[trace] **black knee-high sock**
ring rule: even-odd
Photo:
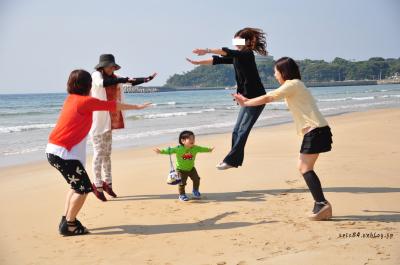
[[[312,170],[303,174],[303,176],[308,187],[313,197],[316,202],[322,202],[326,201],[326,200],[323,193],[320,181],[316,173]]]

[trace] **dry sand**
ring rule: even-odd
[[[1,205],[0,232],[0,264],[50,264],[54,265],[75,264],[195,264],[370,264],[400,264],[400,109],[388,109],[328,117],[334,136],[334,150],[321,156],[315,169],[321,179],[327,197],[332,204],[334,217],[332,221],[314,222],[307,220],[306,215],[311,209],[313,202],[302,178],[296,170],[296,161],[300,143],[293,124],[288,124],[253,130],[246,148],[245,162],[243,167],[222,172],[215,169],[215,165],[229,150],[230,134],[202,136],[197,137],[197,144],[217,147],[212,154],[199,154],[196,163],[201,179],[201,188],[204,198],[199,201],[181,202],[177,200],[177,187],[165,184],[169,167],[167,156],[157,155],[149,148],[113,151],[114,188],[119,197],[103,203],[90,194],[79,218],[91,231],[90,235],[66,238],[58,234],[57,227],[63,210],[64,200],[68,187],[59,173],[45,162],[0,169]],[[346,234],[359,233],[359,237],[345,237]],[[370,233],[383,236],[383,238],[370,238]],[[191,180],[186,190],[191,192]],[[166,143],[163,147],[176,143]]]

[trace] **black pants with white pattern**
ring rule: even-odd
[[[59,171],[67,182],[76,193],[81,194],[86,194],[92,192],[92,187],[91,182],[87,173],[82,163],[78,160],[65,160],[55,155],[47,153],[47,158],[49,163]]]

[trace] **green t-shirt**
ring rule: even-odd
[[[193,169],[196,155],[198,153],[207,152],[211,152],[211,148],[198,146],[195,145],[191,148],[186,148],[182,145],[178,146],[161,150],[161,154],[176,154],[176,167],[178,170],[189,171]]]

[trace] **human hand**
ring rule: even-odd
[[[195,65],[199,65],[201,63],[199,61],[188,59],[190,58],[186,58],[187,61]]]
[[[237,93],[238,94],[232,94],[232,95],[237,103],[241,106],[244,106],[246,101],[248,101],[248,98],[247,98],[242,95]]]
[[[161,150],[158,148],[156,148],[152,150],[154,151],[154,152],[158,154],[161,154]]]
[[[204,55],[208,53],[208,49],[194,49],[193,52],[194,53],[198,55],[199,56],[200,56]]]
[[[148,82],[154,79],[157,75],[156,71],[155,73],[154,73],[148,77],[147,77],[145,81]]]
[[[139,110],[142,109],[144,109],[150,107],[152,104],[152,102],[148,102],[138,105],[137,106]]]

